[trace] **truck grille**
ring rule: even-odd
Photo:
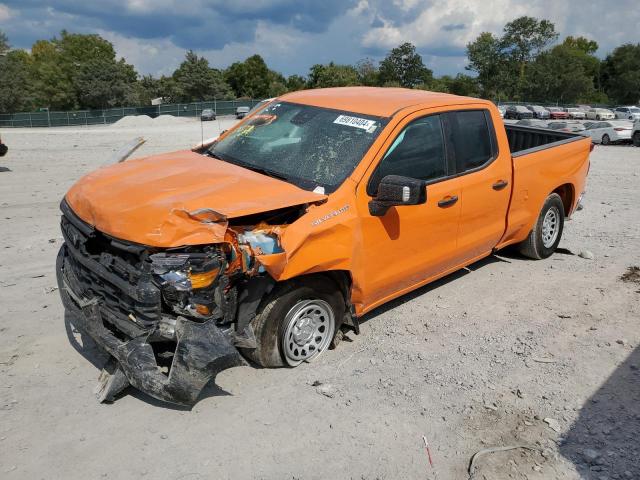
[[[120,241],[115,241],[85,224],[72,213],[67,205],[63,205],[63,216],[60,223],[68,254],[65,259],[64,268],[65,280],[76,295],[88,299],[97,299],[103,319],[109,323],[108,328],[117,330],[128,337],[140,335],[155,327],[161,316],[161,297],[160,290],[152,281],[150,273],[136,248],[143,250],[135,245],[128,246]]]

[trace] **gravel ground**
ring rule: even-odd
[[[12,479],[65,478],[264,479],[377,478],[465,479],[471,456],[481,449],[522,445],[531,446],[476,456],[474,479],[638,479],[640,447],[640,282],[629,267],[640,265],[640,148],[621,146],[595,148],[584,209],[566,224],[560,252],[545,261],[526,260],[511,252],[502,252],[379,309],[366,317],[359,336],[353,335],[315,362],[295,369],[264,370],[242,366],[220,373],[215,388],[191,410],[170,407],[134,391],[110,405],[99,405],[92,396],[103,357],[90,341],[82,344],[65,317],[56,289],[54,262],[60,243],[58,203],[70,185],[82,175],[109,161],[110,156],[137,135],[149,139],[136,156],[190,147],[202,138],[198,121],[134,126],[46,129],[14,129],[1,132],[11,151],[0,162],[2,225],[0,233],[0,451],[0,478]],[[233,123],[233,119],[203,124],[205,139]],[[422,435],[428,439],[434,464],[429,466]]]

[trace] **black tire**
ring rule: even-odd
[[[633,138],[633,143],[636,147],[640,147],[640,131],[638,131],[634,133]]]
[[[610,138],[607,134],[604,134],[601,140],[601,144],[604,145],[608,145],[611,143]]]
[[[547,197],[539,216],[533,228],[526,239],[518,245],[520,253],[526,257],[538,260],[547,258],[553,254],[560,242],[563,230],[564,220],[564,206],[561,197],[557,194],[553,193]],[[546,215],[551,209],[555,209],[558,221],[557,226],[558,230],[556,240],[546,248],[543,241],[543,223]]]
[[[596,120],[599,120],[597,121],[601,120],[600,115],[596,115]]]
[[[281,367],[288,366],[281,346],[283,334],[286,327],[284,320],[287,313],[298,303],[305,300],[319,299],[328,303],[333,311],[334,317],[334,336],[345,313],[345,301],[337,286],[329,278],[314,277],[291,280],[277,286],[263,301],[259,307],[255,318],[251,323],[256,337],[257,349],[241,349],[241,353],[250,360],[263,367]]]

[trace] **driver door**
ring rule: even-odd
[[[439,114],[427,115],[423,112],[411,115],[390,137],[382,149],[383,154],[377,164],[360,182],[357,189],[357,200],[362,224],[363,295],[366,311],[421,284],[456,265],[456,246],[460,213],[460,179],[450,177],[454,167],[446,151],[443,124],[446,119]],[[368,210],[368,203],[375,196],[379,182],[387,175],[398,175],[427,181],[426,204],[391,207],[383,217],[372,216]]]

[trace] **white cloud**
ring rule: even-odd
[[[8,21],[8,20],[12,18],[13,14],[11,9],[7,6],[1,3],[0,4],[0,22]]]

